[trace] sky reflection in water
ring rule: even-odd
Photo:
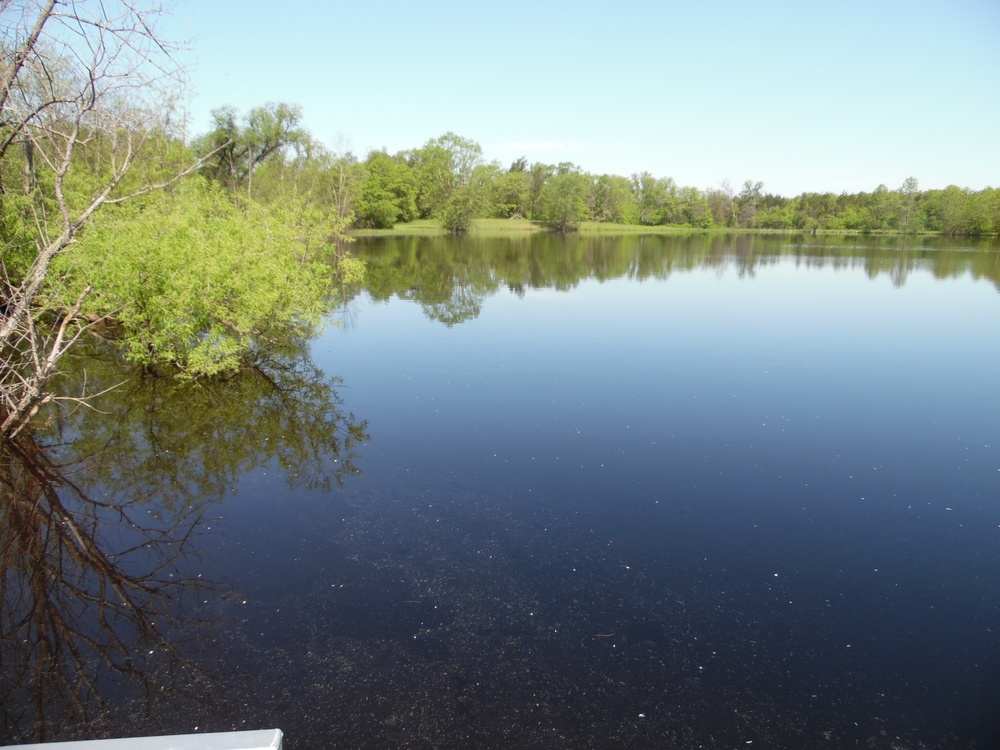
[[[750,741],[775,747],[905,743],[947,747],[1000,738],[993,718],[1000,678],[998,639],[1000,408],[994,392],[1000,369],[1000,296],[994,283],[964,274],[939,280],[915,262],[898,287],[890,274],[866,275],[863,261],[763,256],[750,272],[734,257],[658,279],[584,279],[564,290],[528,286],[515,295],[500,276],[476,301],[477,315],[453,326],[429,319],[416,299],[355,300],[344,330],[329,330],[313,347],[318,364],[344,377],[346,405],[369,421],[371,436],[336,517],[318,521],[308,510],[287,524],[267,510],[272,495],[258,476],[252,523],[284,535],[272,562],[294,578],[294,594],[262,589],[261,609],[313,624],[317,680],[349,718],[334,723],[348,744],[587,747],[663,745],[725,747]],[[322,724],[293,709],[290,720],[322,737]],[[379,245],[361,249],[378,259]]]

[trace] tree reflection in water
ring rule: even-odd
[[[527,236],[471,236],[459,238],[419,237],[361,238],[351,249],[366,265],[365,291],[375,300],[406,299],[419,303],[429,319],[453,326],[478,317],[485,301],[505,286],[521,296],[529,289],[569,290],[585,280],[661,279],[697,269],[736,269],[740,277],[754,277],[759,268],[771,267],[787,257],[811,267],[863,268],[871,278],[888,275],[895,286],[903,286],[914,269],[929,268],[940,279],[969,274],[974,278],[987,278],[1000,289],[1000,259],[995,238],[964,239],[959,247],[950,238],[902,236],[870,237],[801,234],[733,235],[702,233],[658,235],[565,235],[553,233]]]
[[[183,642],[174,639],[178,624],[191,624],[180,603],[196,590],[210,588],[208,582],[180,573],[202,514],[192,506],[164,522],[146,512],[145,503],[98,499],[67,467],[56,464],[48,453],[29,438],[5,446],[0,464],[3,526],[0,532],[0,565],[2,569],[2,679],[3,729],[10,739],[42,741],[72,735],[109,732],[106,694],[127,683],[152,714],[153,705],[166,693],[175,698],[196,700],[209,690],[206,676],[191,665]]]
[[[33,431],[3,445],[0,462],[0,739],[5,743],[172,731],[182,716],[193,729],[207,712],[220,720],[209,648],[214,640],[211,599],[225,593],[223,584],[206,580],[197,571],[199,552],[207,536],[206,513],[247,472],[266,463],[282,467],[291,485],[327,489],[357,471],[357,445],[367,440],[367,424],[342,410],[335,382],[316,367],[299,345],[262,360],[225,382],[189,384],[122,368],[107,352],[91,351],[75,357],[63,380],[66,393],[77,393],[82,380],[93,393],[120,382],[124,385],[87,407],[71,400],[55,402]]]

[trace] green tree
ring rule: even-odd
[[[657,179],[648,172],[644,172],[632,176],[633,191],[638,208],[640,223],[651,225],[674,223],[682,223],[682,213],[676,184],[672,178]]]
[[[442,226],[453,234],[461,234],[469,231],[475,218],[480,215],[482,208],[482,192],[477,186],[470,184],[457,187],[452,193],[442,208],[440,214]]]
[[[545,185],[556,171],[556,166],[536,162],[532,164],[528,176],[527,216],[531,219],[540,219],[542,215],[542,196]]]
[[[522,217],[528,215],[529,193],[529,173],[524,169],[513,169],[519,162],[515,162],[509,171],[497,175],[492,183],[490,202],[492,208],[491,213],[498,218],[505,218]]]
[[[943,190],[928,191],[923,202],[924,212],[929,227],[936,231],[950,235],[974,235],[997,234],[1000,230],[1000,190],[989,188],[976,192],[950,185]]]
[[[260,164],[288,149],[307,147],[311,139],[301,125],[302,112],[300,107],[283,103],[269,103],[252,109],[241,119],[236,108],[225,106],[212,111],[213,130],[195,141],[195,147],[202,156],[208,158],[207,174],[235,191],[245,186],[248,195],[252,194],[254,172]]]
[[[757,215],[761,209],[763,198],[762,193],[763,183],[747,180],[736,199],[737,213],[739,226],[746,228],[755,226],[755,222]]]
[[[962,233],[973,236],[980,236],[995,233],[995,223],[996,211],[995,206],[991,206],[992,191],[984,190],[982,191],[968,193],[962,222]]]
[[[706,197],[699,189],[692,187],[682,187],[678,192],[678,200],[681,212],[682,222],[696,228],[708,228],[713,225],[712,210]]]
[[[880,184],[868,197],[867,203],[871,220],[868,229],[874,231],[895,230],[899,228],[902,209],[902,203],[900,194],[894,191],[890,191],[884,184]]]
[[[913,177],[909,177],[904,182],[900,190],[902,198],[901,203],[901,227],[904,232],[912,232],[920,230],[919,219],[919,214],[917,210],[917,203],[919,196],[919,187],[917,179]]]
[[[526,173],[529,169],[529,164],[526,156],[522,156],[512,162],[508,171],[512,173]]]
[[[639,222],[646,225],[655,225],[660,223],[661,216],[660,211],[666,197],[663,192],[663,186],[650,172],[643,172],[632,176],[632,189],[638,209]]]
[[[541,219],[549,227],[564,233],[577,229],[580,223],[588,218],[587,199],[590,193],[591,181],[588,176],[578,171],[564,170],[548,179],[542,191],[541,200]]]
[[[987,188],[980,193],[983,204],[983,210],[987,220],[985,226],[985,232],[994,235],[1000,235],[1000,189],[991,188]]]
[[[306,134],[294,149],[282,150],[260,164],[255,170],[253,177],[253,192],[252,199],[265,203],[283,200],[290,189],[319,206],[330,207],[336,205],[332,179],[333,157],[325,146]]]
[[[795,215],[788,205],[781,206],[775,205],[773,206],[767,206],[758,212],[755,222],[756,226],[766,229],[790,229],[794,227]]]
[[[488,209],[489,199],[501,170],[500,164],[478,164],[466,181],[455,188],[442,209],[441,214],[442,225],[455,235],[469,231],[475,218],[483,215]]]
[[[838,228],[829,224],[841,210],[838,196],[833,193],[802,193],[791,202],[795,226],[811,231],[821,227]]]
[[[401,157],[393,157],[383,151],[371,151],[365,161],[356,199],[354,224],[360,227],[386,229],[391,228],[399,221],[411,221],[417,217],[417,182],[411,169]]]
[[[410,153],[409,162],[417,182],[417,206],[421,218],[431,218],[437,216],[455,189],[471,181],[474,168],[482,163],[482,149],[478,143],[449,131],[438,138],[429,140],[423,147]]]
[[[365,173],[357,158],[347,146],[346,140],[343,136],[339,136],[337,146],[332,158],[329,172],[332,198],[338,218],[348,224],[352,222],[356,202]]]
[[[592,211],[596,221],[626,224],[634,224],[639,222],[639,211],[633,196],[630,181],[625,177],[604,174],[598,177],[594,182]]]

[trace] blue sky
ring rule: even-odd
[[[495,3],[377,0],[348,2],[175,0],[174,13],[159,26],[163,37],[189,42],[190,83],[187,101],[192,135],[208,130],[210,110],[227,103],[243,111],[272,100],[299,104],[311,134],[331,146],[342,136],[358,156],[383,146],[391,152],[416,147],[450,130],[481,143],[486,160],[573,161],[592,173],[630,174],[643,170],[703,189],[728,181],[737,188],[747,179],[763,181],[765,191],[791,196],[806,190],[868,192],[881,183],[894,188],[913,175],[923,188],[1000,186],[1000,0],[907,0],[631,2],[509,2]]]

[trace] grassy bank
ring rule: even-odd
[[[811,230],[797,229],[754,229],[730,227],[694,228],[685,226],[667,225],[654,226],[587,221],[581,223],[575,233],[582,235],[678,235],[701,234],[781,234],[794,235],[811,234]],[[489,219],[475,219],[469,235],[481,237],[497,237],[523,235],[551,231],[542,225],[526,219]],[[393,229],[358,229],[347,232],[351,237],[393,237],[416,236],[425,237],[444,236],[449,233],[435,220],[426,219],[397,224]],[[819,229],[814,234],[830,236],[903,236],[903,232],[893,231],[864,232],[857,230],[829,230]],[[939,236],[935,233],[925,233],[919,236]]]
[[[433,236],[442,236],[449,233],[435,220],[431,219],[426,219],[404,223],[400,223],[391,229],[362,229],[352,230],[347,234],[358,237]],[[477,236],[506,236],[518,234],[527,234],[544,231],[544,227],[524,219],[494,219],[476,219],[469,234]]]
[[[507,219],[485,218],[474,220],[469,234],[475,236],[500,236],[523,235],[550,231],[544,225],[525,219]],[[616,235],[629,234],[666,234],[689,233],[693,231],[729,231],[724,228],[720,230],[694,230],[684,227],[629,225],[588,221],[581,224],[576,233],[589,235],[600,234]],[[404,223],[400,223],[391,229],[362,229],[350,230],[349,235],[359,237],[442,236],[448,232],[433,218]]]

